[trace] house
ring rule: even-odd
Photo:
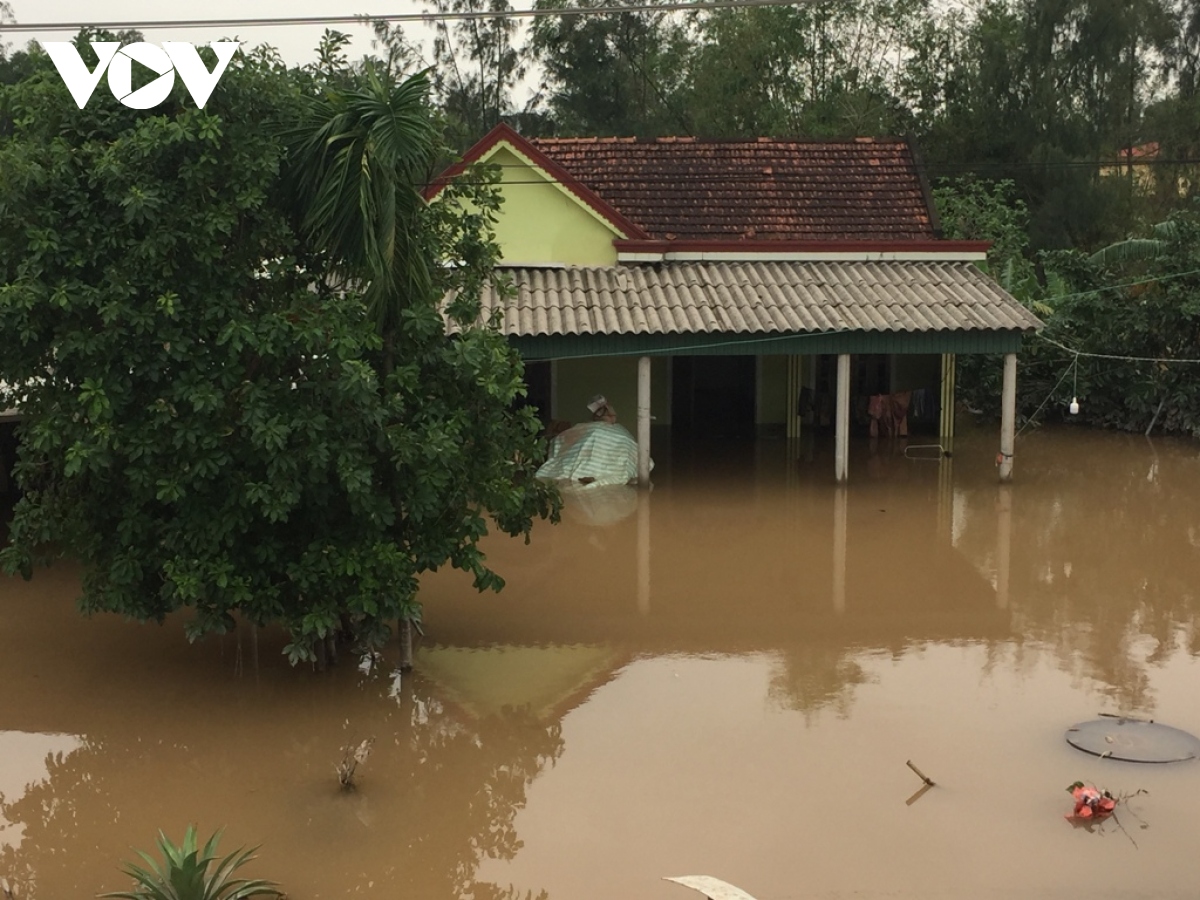
[[[1005,353],[1004,410],[1000,451],[1002,481],[1011,478],[1016,358],[1023,336],[1042,324],[984,273],[987,243],[944,240],[916,152],[907,140],[858,139],[841,141],[584,138],[528,139],[500,124],[430,185],[425,196],[434,202],[444,185],[482,163],[499,167],[504,200],[497,229],[503,267],[516,288],[514,297],[489,290],[483,299],[485,313],[500,312],[503,331],[526,359],[531,393],[551,417],[578,419],[591,395],[602,390],[626,416],[636,409],[639,446],[647,455],[652,421],[674,437],[703,429],[732,434],[776,433],[794,439],[806,427],[831,426],[835,433],[835,477],[846,481],[852,409],[864,412],[873,397],[908,396],[940,440],[952,437],[956,353]]]

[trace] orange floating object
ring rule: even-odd
[[[1115,810],[1116,800],[1106,791],[1102,792],[1093,786],[1085,785],[1081,782],[1075,782],[1066,789],[1072,793],[1075,802],[1074,811],[1066,818],[1102,818],[1110,814]]]

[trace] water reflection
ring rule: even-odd
[[[810,645],[784,651],[771,679],[768,696],[783,708],[800,711],[810,714],[825,707],[830,707],[843,717],[849,715],[854,688],[871,680],[865,669],[844,648]]]
[[[350,703],[317,704],[298,722],[294,708],[282,722],[265,707],[259,715],[179,723],[151,737],[143,722],[131,734],[117,721],[85,745],[44,757],[44,774],[22,792],[5,793],[0,814],[22,837],[0,850],[0,873],[24,887],[26,897],[87,896],[99,887],[120,887],[112,872],[131,844],[148,848],[160,824],[177,840],[188,820],[212,829],[229,822],[230,842],[268,837],[260,869],[302,897],[395,896],[504,898],[526,895],[497,885],[476,885],[475,871],[483,860],[511,860],[521,845],[512,822],[530,783],[564,751],[559,724],[523,706],[475,712],[447,698],[435,683],[420,677],[406,679],[399,709],[387,700],[390,676],[378,676],[350,686]],[[377,737],[373,753],[359,771],[357,791],[339,791],[334,773],[340,744],[356,741],[369,731]],[[304,860],[302,882],[293,882],[296,859]],[[4,769],[10,773],[13,757],[5,755]],[[116,842],[105,837],[114,830],[122,836]]]
[[[1193,655],[1200,651],[1200,638],[1195,621],[1200,554],[1194,538],[1200,528],[1200,510],[1193,501],[1200,486],[1200,454],[1191,442],[1158,441],[1086,433],[1033,435],[1024,452],[1038,463],[1024,468],[1011,493],[968,482],[955,488],[959,520],[954,545],[984,571],[994,570],[998,594],[1014,597],[1013,640],[1050,646],[1064,669],[1102,684],[1118,709],[1151,711],[1156,706],[1148,670],[1181,650]]]
[[[7,818],[5,811],[10,805],[20,799],[36,785],[44,783],[62,763],[64,759],[84,746],[83,740],[72,734],[41,734],[12,731],[0,731],[0,759],[5,761],[0,770],[0,854],[9,848],[16,850],[20,848],[24,835],[24,826]]]
[[[1200,766],[1153,772],[1108,767],[1065,746],[1063,728],[1102,711],[1144,712],[1200,732],[1194,699],[1200,668],[1195,592],[1200,549],[1200,454],[1196,445],[1060,431],[1023,436],[1012,487],[996,485],[993,433],[959,437],[951,460],[913,460],[885,442],[855,448],[848,489],[833,486],[827,449],[812,443],[799,454],[782,443],[660,460],[653,493],[624,490],[569,499],[562,526],[535,530],[533,543],[489,539],[485,551],[509,584],[503,596],[478,595],[460,573],[442,572],[424,581],[428,637],[411,676],[397,676],[391,651],[361,668],[352,659],[319,677],[285,667],[278,633],[252,631],[187,646],[178,616],[161,628],[77,617],[72,604],[79,574],[67,567],[0,584],[1,680],[7,688],[0,712],[0,872],[34,888],[30,900],[82,896],[123,887],[116,864],[162,828],[177,837],[189,821],[208,831],[227,824],[227,846],[264,844],[255,873],[280,880],[295,897],[547,898],[674,897],[659,876],[709,870],[764,897],[794,896],[799,878],[812,896],[852,893],[1082,896],[1077,867],[1108,863],[1088,835],[1062,826],[1063,786],[1080,777],[1120,790],[1150,789],[1143,813],[1155,826],[1109,881],[1113,892],[1190,887],[1191,801],[1200,786]],[[377,737],[356,793],[339,793],[333,771],[343,745]],[[976,788],[1003,779],[1005,815],[980,817]],[[940,784],[908,806],[919,785],[902,763],[911,757]]]

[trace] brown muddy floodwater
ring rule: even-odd
[[[571,497],[563,524],[537,528],[532,545],[491,539],[489,557],[509,581],[502,596],[478,596],[457,572],[426,579],[427,632],[411,677],[394,674],[395,647],[374,670],[351,661],[324,675],[287,668],[278,634],[243,632],[187,646],[180,617],[162,628],[75,614],[76,572],[65,566],[0,585],[0,871],[32,900],[72,900],[127,886],[116,865],[164,829],[177,840],[187,823],[227,828],[224,846],[263,845],[251,873],[279,880],[291,898],[686,900],[694,895],[661,876],[710,873],[767,900],[810,898],[1195,898],[1200,867],[1200,762],[1145,766],[1088,756],[1065,744],[1065,727],[1103,712],[1140,714],[1200,734],[1200,445],[1064,430],[1022,437],[1011,491],[996,486],[993,432],[960,438],[952,460],[941,463],[855,448],[848,492],[834,490],[828,452],[789,462],[782,443],[661,459],[651,495],[621,490]],[[1078,779],[1136,797],[1093,831],[1071,826],[1067,785]],[[356,793],[339,793],[334,770],[342,745],[376,736]],[[939,784],[921,796],[909,759]]]

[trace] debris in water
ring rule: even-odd
[[[351,744],[343,747],[343,757],[341,761],[335,768],[341,787],[346,790],[351,790],[355,788],[354,779],[358,766],[365,762],[369,755],[376,737],[371,736],[357,745]]]
[[[1077,780],[1066,789],[1075,799],[1074,811],[1065,818],[1100,819],[1112,814],[1117,804],[1117,798],[1113,797],[1107,790],[1103,792],[1093,786],[1087,785]]]
[[[922,772],[910,760],[905,763],[914,773],[918,775],[926,785],[930,787],[935,786],[935,782],[933,781]]]
[[[698,875],[694,876],[664,877],[664,879],[696,890],[711,900],[756,900],[751,895],[728,883],[711,876]]]

